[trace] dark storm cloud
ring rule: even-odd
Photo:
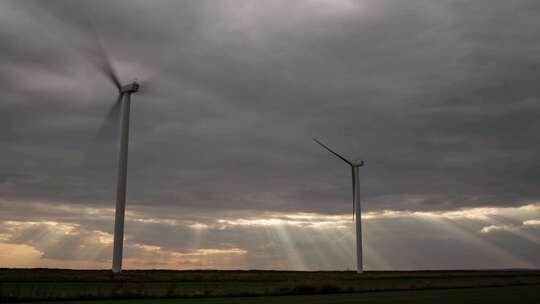
[[[539,35],[540,5],[533,1],[429,1],[287,2],[274,1],[256,5],[246,2],[157,1],[95,1],[90,3],[9,1],[2,4],[0,39],[2,94],[0,117],[1,160],[0,183],[2,197],[20,201],[41,200],[112,208],[116,151],[114,141],[94,141],[94,136],[116,92],[92,65],[88,50],[96,43],[91,32],[95,30],[125,83],[138,76],[149,91],[133,98],[132,140],[129,169],[129,204],[135,208],[182,205],[193,213],[212,210],[305,211],[327,213],[350,212],[350,180],[348,168],[311,141],[314,135],[349,157],[368,161],[362,172],[362,192],[365,210],[396,209],[442,210],[468,206],[517,205],[539,198],[539,121]],[[86,15],[93,29],[81,17]]]

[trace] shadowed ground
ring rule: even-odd
[[[534,291],[540,289],[540,271],[435,271],[369,272],[359,275],[353,272],[236,271],[169,271],[153,270],[125,271],[118,275],[114,275],[108,270],[2,269],[0,273],[0,298],[5,301],[98,300],[99,303],[122,303],[121,299],[153,299],[142,302],[151,303],[288,303],[285,301],[299,301],[305,299],[306,303],[369,303],[373,301],[380,303],[394,303],[397,299],[401,304],[408,299],[416,303],[423,299],[440,303],[447,298],[452,303],[478,299],[477,303],[484,299],[494,299],[490,303],[498,303],[502,298],[514,303],[518,296],[522,303],[540,303]],[[136,300],[127,300],[130,304]]]
[[[117,304],[137,303],[176,304],[185,304],[189,303],[196,304],[253,304],[257,303],[266,304],[296,303],[323,304],[375,303],[382,304],[398,303],[413,304],[452,303],[473,304],[488,303],[492,304],[501,303],[540,303],[540,286],[515,286],[459,289],[439,290],[432,290],[381,292],[376,292],[345,294],[289,296],[257,297],[231,298],[189,299],[115,300],[93,301],[83,301],[89,304],[95,303],[106,304],[104,303]],[[66,302],[69,303],[78,303],[76,302]]]

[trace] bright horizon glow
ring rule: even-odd
[[[133,207],[126,223],[126,268],[156,268],[189,269],[205,268],[236,269],[254,268],[250,261],[260,255],[271,254],[273,258],[258,268],[299,270],[320,269],[352,269],[354,265],[354,242],[353,223],[351,214],[334,215],[300,212],[265,212],[258,216],[226,217],[193,221],[181,218],[160,218],[147,216]],[[503,233],[509,233],[514,237],[533,244],[540,244],[540,239],[534,232],[540,225],[540,203],[531,203],[517,207],[466,208],[448,211],[406,211],[386,210],[363,213],[363,220],[367,269],[401,269],[400,262],[406,265],[407,259],[397,260],[381,248],[391,245],[402,246],[398,231],[403,227],[423,227],[426,234],[432,229],[443,241],[448,237],[466,243],[480,253],[487,252],[496,260],[503,261],[519,267],[535,267],[531,263],[512,253],[512,248],[503,248],[490,241],[489,237]],[[84,223],[75,223],[59,220],[4,221],[0,223],[0,247],[6,252],[16,252],[19,257],[0,256],[0,267],[34,267],[109,268],[112,242],[112,232],[91,225],[93,220],[112,222],[112,209],[75,207],[58,204],[53,206],[37,202],[34,206],[44,206],[60,215],[79,214]],[[76,241],[80,245],[64,258],[53,248]],[[152,229],[168,231],[164,240],[158,240],[138,235]],[[401,248],[416,256],[414,248]],[[177,245],[177,238],[183,241]]]

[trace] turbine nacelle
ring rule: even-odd
[[[120,93],[124,94],[125,93],[136,93],[139,89],[140,85],[135,81],[133,83],[126,85],[122,86],[120,89]]]
[[[361,167],[366,163],[363,160],[359,161],[360,160],[356,160],[351,162],[351,166],[356,167]]]

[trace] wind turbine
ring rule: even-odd
[[[98,35],[89,17],[81,10],[80,3],[73,4],[69,8],[71,15],[67,16],[62,12],[55,10],[54,6],[46,5],[42,6],[42,9],[60,22],[72,27],[75,19],[77,25],[81,27],[80,36],[84,38],[85,44],[79,46],[86,58],[102,72],[114,85],[118,90],[118,96],[115,102],[110,109],[103,123],[98,132],[98,137],[105,136],[110,136],[113,131],[111,127],[117,127],[120,122],[120,129],[121,133],[118,158],[118,168],[114,232],[113,253],[112,270],[115,274],[121,272],[122,266],[123,243],[127,180],[128,151],[130,118],[131,94],[139,92],[140,85],[135,81],[126,85],[122,85],[105,49],[100,42]],[[75,18],[70,20],[70,16]]]
[[[360,198],[359,170],[359,167],[363,166],[365,162],[363,161],[350,161],[341,155],[331,149],[319,141],[317,139],[313,138],[314,141],[339,158],[349,165],[351,167],[352,175],[353,203],[353,219],[355,219],[356,228],[357,266],[357,273],[362,274],[363,272],[362,241],[361,213]]]
[[[135,81],[126,85],[122,85],[110,62],[103,49],[100,47],[98,60],[97,64],[100,69],[115,86],[118,90],[118,96],[115,103],[111,107],[102,127],[99,133],[110,131],[109,126],[118,124],[120,119],[120,131],[121,133],[118,158],[118,165],[115,214],[113,252],[112,270],[115,274],[121,272],[122,266],[125,208],[126,202],[127,178],[129,136],[131,95],[139,91],[139,84]]]

